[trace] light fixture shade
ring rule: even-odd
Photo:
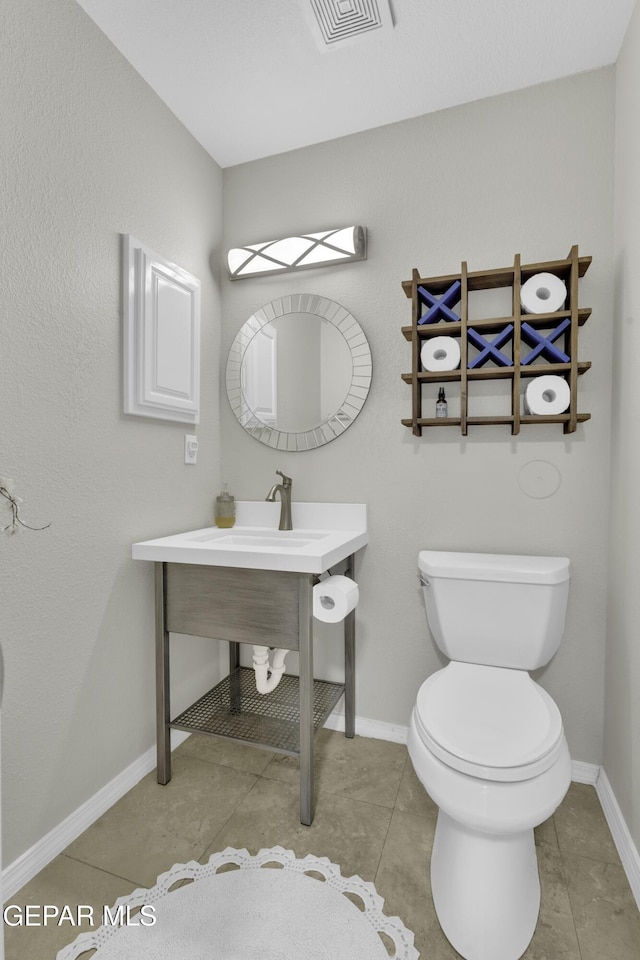
[[[366,259],[366,228],[359,226],[343,227],[229,249],[227,256],[227,266],[230,279],[237,279],[261,276],[292,270],[323,266],[339,262],[351,262]]]

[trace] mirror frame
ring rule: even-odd
[[[226,389],[230,405],[237,420],[253,438],[272,448],[285,451],[302,451],[317,448],[337,438],[352,424],[362,409],[369,393],[372,375],[372,360],[368,341],[358,321],[341,304],[320,296],[309,294],[294,294],[270,301],[249,317],[236,336],[230,350],[226,368]],[[266,325],[280,317],[294,313],[302,313],[314,315],[331,323],[343,336],[350,351],[352,362],[352,379],[344,398],[338,409],[318,425],[307,431],[293,432],[279,430],[260,421],[247,402],[242,389],[242,366],[245,354],[254,337]]]

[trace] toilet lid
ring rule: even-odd
[[[561,749],[563,738],[562,720],[557,706],[548,694],[524,671],[455,662],[426,679],[419,691],[416,706],[416,725],[423,740],[436,756],[454,769],[487,779],[500,780],[517,780],[530,778],[550,767]]]

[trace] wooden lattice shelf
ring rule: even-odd
[[[401,283],[406,296],[412,300],[412,323],[401,331],[412,346],[412,372],[401,376],[412,388],[412,417],[401,421],[420,437],[423,427],[459,425],[463,435],[467,434],[469,425],[508,424],[513,435],[519,434],[521,424],[552,422],[562,423],[565,434],[575,432],[578,423],[591,419],[589,414],[577,412],[578,377],[589,369],[592,364],[578,361],[578,330],[589,318],[592,309],[578,307],[578,287],[591,262],[591,257],[580,257],[574,245],[567,259],[522,265],[517,253],[513,266],[485,271],[468,272],[466,262],[462,262],[460,274],[422,278],[414,268],[411,280]],[[531,415],[524,410],[521,380],[543,375],[559,375],[569,384],[570,402],[566,411],[555,415]],[[528,279],[540,273],[552,274],[564,282],[567,294],[563,309],[552,313],[525,313],[521,306],[521,288]],[[468,388],[470,381],[511,379],[511,411],[509,415],[469,416]],[[458,382],[460,386],[460,417],[423,417],[422,384]],[[421,362],[421,347],[429,337],[442,336],[457,338],[460,348],[460,367],[452,370],[424,371]],[[512,315],[504,317],[469,319],[469,292],[507,287],[512,289]],[[511,347],[511,355],[500,350],[504,343]],[[469,345],[478,352],[470,359]]]

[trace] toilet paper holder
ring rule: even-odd
[[[346,619],[355,609],[359,601],[359,589],[354,577],[344,574],[330,576],[326,579],[321,579],[313,588],[312,614],[314,618],[329,623],[337,623]]]

